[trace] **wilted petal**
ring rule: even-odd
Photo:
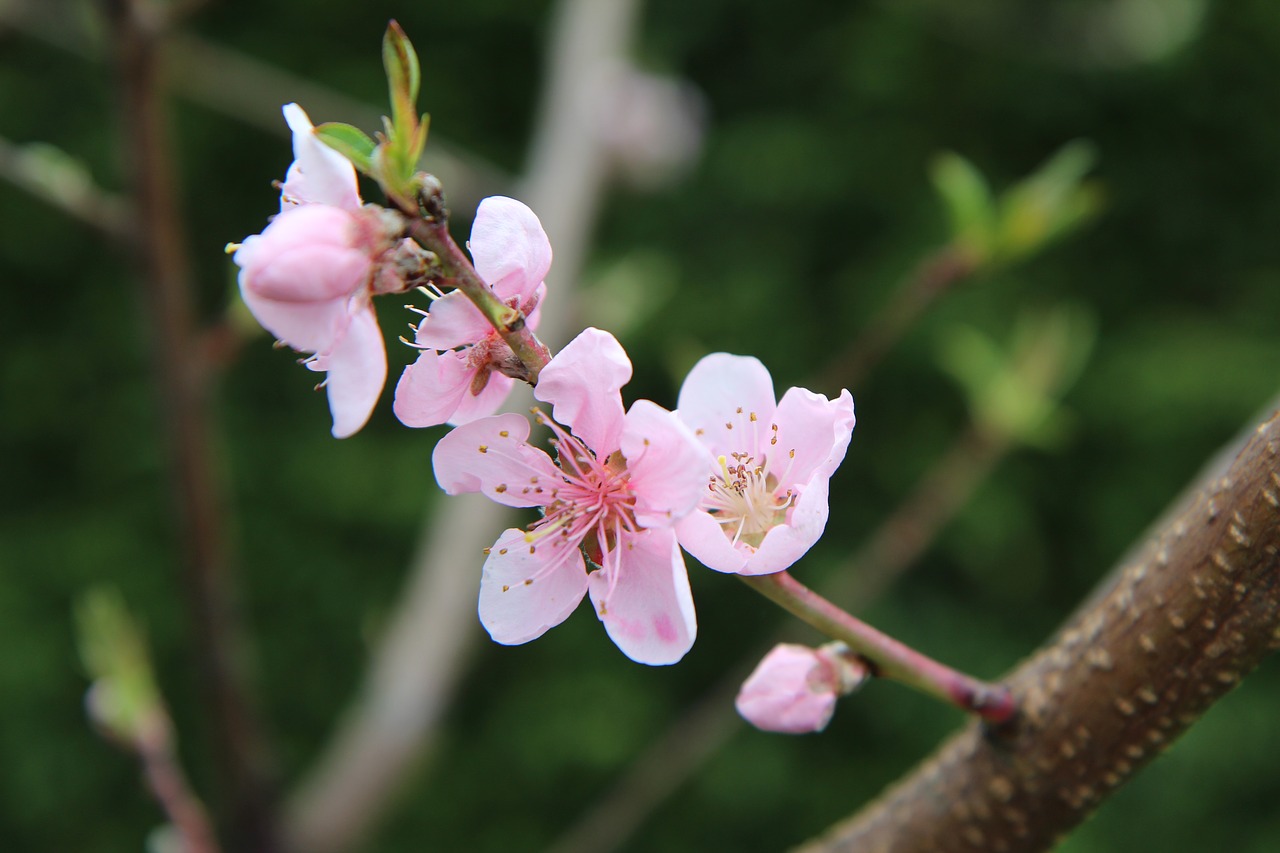
[[[293,203],[330,205],[356,211],[361,205],[355,168],[346,158],[319,140],[314,134],[314,127],[303,109],[295,103],[284,105],[283,112],[287,123],[293,133],[294,162],[291,166],[282,189],[282,211]]]
[[[464,293],[455,290],[437,300],[431,305],[429,313],[418,325],[415,341],[418,345],[443,350],[474,344],[486,338],[494,331],[493,327]]]
[[[479,599],[479,614],[482,624],[496,642],[508,645],[525,643],[538,637],[567,618],[584,596],[588,582],[582,555],[576,546],[559,543],[529,543],[523,530],[508,528],[491,548],[483,568]]]
[[[670,526],[694,508],[706,489],[708,476],[713,460],[691,431],[672,413],[647,400],[640,400],[634,403],[625,417],[620,439],[620,448],[631,474],[630,483],[636,497],[635,516],[638,523],[645,527]]]
[[[562,349],[541,371],[534,394],[537,399],[552,404],[554,420],[567,426],[593,450],[603,457],[618,449],[624,415],[620,390],[631,378],[632,366],[624,350],[613,335],[595,328],[587,328]]]
[[[332,434],[337,438],[345,438],[357,432],[368,420],[385,383],[387,369],[385,345],[373,311],[368,305],[352,315],[346,331],[330,352],[309,363],[310,368],[326,371],[325,385],[333,420]]]
[[[855,422],[854,407],[851,395],[845,389],[835,401],[802,388],[790,388],[779,402],[775,420],[778,426],[776,451],[785,454],[795,451],[795,457],[789,464],[773,464],[769,468],[780,476],[780,487],[786,488],[794,484],[805,484],[816,475],[829,477],[844,458]]]
[[[675,529],[680,545],[703,565],[717,571],[729,573],[742,573],[747,564],[748,554],[743,550],[736,548],[731,541],[732,529],[727,536],[724,527],[709,513],[703,510],[695,510],[677,522]]]
[[[677,413],[681,420],[692,428],[716,456],[740,450],[757,456],[762,441],[767,450],[776,403],[771,376],[763,364],[756,358],[722,353],[713,353],[700,359],[690,371],[683,383],[678,398]],[[752,412],[757,416],[754,422],[750,419]]]
[[[808,551],[822,535],[828,519],[829,480],[825,477],[817,477],[799,496],[789,515],[787,523],[773,527],[766,534],[758,550],[749,556],[745,565],[738,573],[745,575],[769,574],[787,569]]]
[[[476,372],[469,364],[465,354],[449,351],[442,353],[429,349],[421,351],[416,361],[406,367],[396,387],[393,411],[399,420],[407,426],[419,428],[443,424],[451,418],[468,392]]]
[[[477,272],[504,302],[517,296],[521,302],[533,295],[546,276],[552,260],[552,249],[537,217],[530,208],[515,199],[496,196],[484,199],[478,207],[469,242],[469,246]]]
[[[614,553],[605,557],[607,562],[616,559],[614,580],[605,570],[594,571],[589,578],[589,590],[597,614],[614,643],[633,661],[651,665],[674,664],[688,652],[696,636],[696,619],[686,570],[674,535],[670,530],[652,529],[633,534],[625,533],[620,537]]]
[[[480,419],[453,429],[437,443],[432,456],[433,469],[439,485],[447,494],[454,495],[471,492],[482,492],[496,502],[515,507],[545,506],[553,500],[552,490],[557,488],[562,478],[547,454],[526,444],[530,429],[527,418],[510,413]]]

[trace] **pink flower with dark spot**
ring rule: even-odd
[[[766,731],[795,734],[822,731],[831,720],[837,698],[855,690],[867,677],[867,669],[860,661],[850,658],[843,643],[835,642],[815,649],[793,644],[779,644],[765,656],[742,686],[735,703],[741,716],[756,727]]]
[[[366,423],[386,381],[386,348],[370,301],[374,293],[401,290],[404,286],[397,273],[396,255],[413,249],[387,237],[377,211],[362,208],[353,165],[314,136],[312,124],[299,106],[289,103],[283,110],[292,132],[295,159],[282,186],[281,211],[261,234],[248,237],[236,248],[233,260],[241,267],[238,279],[242,298],[254,317],[280,341],[298,351],[314,353],[305,363],[312,370],[324,373],[335,438],[349,437]]]
[[[766,368],[755,358],[718,353],[700,359],[681,387],[676,414],[710,450],[711,466],[705,474],[703,496],[697,509],[678,523],[676,529],[681,545],[704,565],[722,572],[756,575],[783,571],[806,553],[822,534],[828,517],[829,479],[845,456],[855,422],[852,398],[846,389],[836,400],[793,386],[775,403],[772,379]]]
[[[437,480],[446,493],[481,492],[506,506],[542,508],[543,516],[526,529],[507,529],[490,549],[483,568],[479,605],[480,619],[494,640],[507,645],[529,642],[564,620],[588,593],[609,636],[630,659],[652,665],[676,663],[690,648],[697,632],[686,569],[671,525],[695,506],[705,485],[706,452],[673,414],[644,399],[624,410],[619,390],[631,377],[631,363],[612,334],[587,328],[543,369],[534,395],[553,406],[553,421],[539,414],[538,421],[551,429],[557,461],[528,443],[529,420],[514,414],[486,417],[458,427],[439,441],[432,458]],[[584,551],[596,567],[588,574]]]
[[[463,424],[495,412],[509,394],[515,381],[502,372],[518,365],[518,360],[486,318],[463,293],[455,291],[436,299],[416,329],[414,345],[422,351],[415,362],[406,368],[396,388],[394,411],[401,421],[410,427],[426,427],[444,423]],[[551,265],[552,249],[536,215],[523,203],[503,196],[484,199],[478,207],[469,244],[477,272],[505,304],[523,311],[528,328],[536,330],[540,317],[538,308],[546,292],[544,279]]]

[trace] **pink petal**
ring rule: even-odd
[[[348,299],[343,298],[322,302],[301,303],[276,301],[259,297],[242,286],[241,293],[245,303],[256,320],[275,337],[296,350],[312,352],[321,352],[329,349],[345,330],[349,321]]]
[[[626,460],[632,489],[636,496],[635,515],[637,522],[644,527],[670,526],[693,509],[705,492],[714,461],[688,428],[672,413],[647,400],[639,400],[633,404],[624,421],[619,448]]]
[[[286,121],[293,133],[294,162],[291,166],[282,189],[282,211],[288,205],[287,198],[297,203],[330,205],[353,211],[361,207],[355,168],[346,158],[316,138],[313,132],[314,128],[305,111],[298,105],[292,103],[284,106],[283,111]]]
[[[771,375],[757,358],[719,353],[713,353],[699,360],[689,372],[678,395],[677,413],[681,420],[692,428],[716,456],[737,451],[759,456],[760,449],[767,449],[776,405]],[[753,412],[757,417],[753,423],[750,418]]]
[[[500,407],[509,395],[515,384],[515,380],[491,370],[485,388],[477,395],[473,395],[468,388],[462,397],[457,408],[448,421],[452,425],[461,425],[492,414]]]
[[[703,510],[695,510],[677,522],[675,529],[680,545],[704,566],[717,571],[729,573],[742,573],[747,564],[748,555],[745,551],[735,548],[724,529],[711,514]]]
[[[421,351],[416,361],[406,367],[396,387],[393,411],[399,420],[407,426],[418,428],[433,426],[447,422],[452,417],[467,394],[476,373],[475,369],[470,367],[465,353],[449,351],[442,353],[429,349]]]
[[[418,345],[443,350],[474,344],[488,337],[495,330],[470,300],[461,291],[453,291],[433,303],[428,314],[417,327],[416,341]]]
[[[816,477],[800,495],[791,510],[786,524],[775,526],[767,532],[758,550],[747,558],[746,564],[738,573],[745,575],[769,574],[787,569],[803,556],[821,536],[827,523],[829,511],[828,503],[829,479],[825,477]]]
[[[853,399],[845,389],[835,401],[802,388],[790,388],[783,397],[774,419],[778,427],[778,442],[771,457],[770,471],[780,477],[780,488],[803,485],[816,476],[829,477],[844,458],[855,422]],[[785,458],[794,449],[794,459],[789,461]]]
[[[766,731],[797,734],[823,730],[832,718],[837,697],[837,671],[813,649],[793,644],[779,644],[769,652],[743,684],[735,703],[740,714],[756,727]]]
[[[636,662],[652,665],[674,664],[688,652],[696,636],[696,619],[686,571],[674,534],[670,530],[652,529],[633,534],[623,533],[614,552],[605,556],[606,562],[616,561],[612,569],[592,572],[589,578],[589,590],[597,614],[611,638],[623,653]]]
[[[535,639],[568,617],[582,599],[587,589],[587,578],[583,558],[578,546],[559,543],[560,548],[552,548],[552,542],[530,545],[523,530],[508,528],[491,548],[483,568],[479,599],[480,620],[494,641],[507,645],[521,644]]]
[[[546,453],[527,444],[530,427],[528,420],[520,415],[509,413],[482,419],[457,427],[440,439],[433,452],[432,463],[437,481],[446,494],[455,495],[471,492],[482,492],[496,502],[513,507],[545,506],[554,499],[552,492],[563,481],[558,470]]]
[[[385,345],[373,311],[368,305],[353,314],[346,331],[330,352],[309,363],[309,368],[326,371],[325,385],[333,421],[332,435],[337,438],[349,437],[363,427],[370,416],[385,383],[387,369]]]
[[[613,335],[595,328],[587,328],[568,344],[542,369],[534,394],[535,398],[553,405],[553,419],[568,427],[603,459],[618,448],[624,416],[620,390],[631,378],[632,366],[624,350]]]
[[[478,207],[470,238],[469,245],[476,270],[504,302],[517,296],[521,302],[530,297],[546,276],[552,260],[551,246],[536,215],[525,204],[510,198],[495,196],[484,199]]]

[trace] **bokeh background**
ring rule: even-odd
[[[1004,342],[1024,314],[1068,304],[1091,321],[1072,328],[1094,343],[1049,437],[1012,442],[917,563],[860,611],[875,625],[979,676],[996,677],[1041,643],[1194,475],[1280,388],[1280,7],[1263,0],[649,1],[637,17],[631,59],[647,72],[679,81],[681,110],[622,136],[648,134],[673,145],[659,158],[632,157],[629,180],[610,180],[575,282],[574,323],[612,327],[632,354],[637,376],[626,392],[673,406],[684,369],[715,349],[760,356],[780,386],[813,382],[824,393],[842,355],[916,268],[954,236],[929,165],[944,150],[959,152],[999,191],[1026,177],[1070,140],[1090,140],[1098,159],[1088,177],[1102,207],[1095,218],[1030,256],[969,277],[931,307],[855,390],[859,420],[847,460],[833,482],[829,533],[794,573],[807,583],[827,581],[971,426],[969,393],[948,375],[959,327]],[[82,707],[87,681],[76,652],[72,605],[91,585],[114,584],[144,625],[193,784],[217,807],[208,709],[202,693],[182,594],[180,551],[137,276],[115,241],[24,189],[14,175],[87,175],[108,193],[126,193],[117,95],[105,56],[109,38],[90,3],[0,3],[0,137],[27,154],[0,180],[0,846],[7,851],[137,851],[163,818],[139,781],[136,762],[90,730]],[[240,338],[221,361],[212,429],[230,510],[239,608],[252,641],[252,675],[283,789],[304,777],[358,687],[365,662],[403,588],[423,517],[441,502],[428,462],[438,430],[410,431],[394,420],[388,393],[363,432],[340,443],[330,437],[325,402],[290,356],[261,336]],[[627,662],[586,610],[526,648],[493,646],[472,617],[465,674],[450,698],[433,746],[364,850],[541,850],[562,842],[656,739],[785,620],[779,612],[730,579],[690,564],[700,637],[678,666],[650,669]],[[554,5],[546,0],[477,0],[469,3],[213,0],[191,16],[183,33],[380,111],[385,100],[378,45],[388,18],[397,17],[417,45],[424,73],[422,107],[432,114],[432,154],[445,142],[471,169],[457,173],[454,233],[468,229],[477,192],[514,191],[526,166],[554,31]],[[829,730],[819,737],[771,736],[728,722],[728,741],[652,808],[621,842],[623,850],[779,850],[821,830],[871,798],[963,722],[960,714],[893,684],[876,683],[842,703]],[[1280,670],[1267,663],[1061,848],[1072,852],[1280,850]],[[201,65],[192,83],[193,52],[173,56],[172,127],[181,170],[181,204],[203,323],[238,328],[233,269],[222,247],[258,230],[276,208],[271,184],[291,161],[283,121],[269,131],[281,100],[302,99],[317,120],[356,120],[305,103],[310,89],[282,95],[225,65]],[[394,378],[412,353],[394,341],[410,317],[397,303],[380,305]],[[450,568],[478,577],[481,556]],[[570,310],[553,292],[546,311]]]

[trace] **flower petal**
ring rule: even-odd
[[[495,330],[479,310],[461,291],[453,291],[433,303],[427,316],[419,323],[415,340],[418,345],[443,350],[474,344],[488,337]]]
[[[636,521],[643,527],[670,526],[694,508],[707,488],[708,474],[714,463],[708,451],[674,414],[647,400],[639,400],[634,403],[625,417],[618,447],[627,461],[631,487],[636,497],[634,510]]]
[[[560,543],[558,548],[552,548],[552,542],[531,546],[522,529],[507,529],[491,549],[483,567],[478,606],[481,622],[495,642],[507,645],[521,644],[536,638],[568,617],[583,598],[588,584],[583,557],[578,546]]]
[[[844,389],[836,400],[828,400],[825,396],[794,386],[784,394],[774,419],[778,427],[775,454],[782,454],[768,469],[780,479],[779,487],[784,490],[793,486],[802,486],[816,476],[829,477],[844,458],[855,423],[853,397]],[[793,450],[796,455],[789,462],[785,457]]]
[[[433,452],[432,463],[437,481],[446,494],[455,495],[470,492],[482,492],[496,502],[513,507],[545,506],[555,498],[552,492],[561,482],[560,473],[546,453],[525,443],[531,429],[528,420],[519,414],[509,413],[480,419],[453,429],[438,442]]]
[[[758,458],[761,450],[767,450],[776,405],[771,375],[757,358],[714,352],[700,359],[689,372],[680,390],[677,405],[677,414],[712,451],[714,456],[745,452]]]
[[[829,479],[825,477],[815,477],[808,487],[800,494],[790,511],[787,523],[773,527],[766,534],[758,549],[747,557],[746,565],[738,572],[744,575],[769,574],[787,569],[803,556],[823,534],[828,518]]]
[[[363,427],[370,416],[385,383],[387,371],[385,345],[373,309],[367,305],[354,313],[344,335],[339,339],[331,351],[307,363],[309,368],[326,372],[325,386],[333,419],[332,435],[337,438],[349,437]]]
[[[539,400],[552,404],[554,421],[567,426],[602,459],[618,449],[624,416],[620,390],[631,378],[632,366],[623,348],[610,333],[589,327],[563,348],[541,371],[534,395]]]
[[[290,168],[282,188],[282,211],[295,204],[324,204],[354,211],[361,205],[355,168],[346,158],[319,140],[314,134],[314,127],[303,109],[294,102],[283,107],[284,116],[293,134],[294,162]]]
[[[615,551],[604,558],[614,566],[610,569],[594,571],[589,577],[589,589],[596,612],[611,638],[623,653],[636,662],[652,665],[674,664],[688,652],[696,636],[696,619],[686,570],[675,536],[670,530],[653,529],[620,535]]]
[[[733,545],[723,528],[710,513],[703,510],[694,510],[676,523],[675,529],[680,545],[707,568],[726,573],[742,573],[747,564],[748,554]]]
[[[504,302],[516,296],[522,302],[531,296],[547,275],[552,259],[552,250],[548,239],[537,217],[530,208],[515,199],[499,196],[483,199],[477,210],[469,242],[469,246],[477,272]]]
[[[297,351],[322,352],[328,350],[345,331],[349,322],[348,300],[344,298],[312,303],[280,302],[259,297],[242,287],[241,292],[243,300],[255,319],[275,337]]]
[[[451,351],[441,352],[425,348],[414,362],[406,367],[396,387],[393,409],[398,419],[407,426],[419,428],[442,424],[452,418],[467,393],[477,371],[468,366],[467,354]]]

